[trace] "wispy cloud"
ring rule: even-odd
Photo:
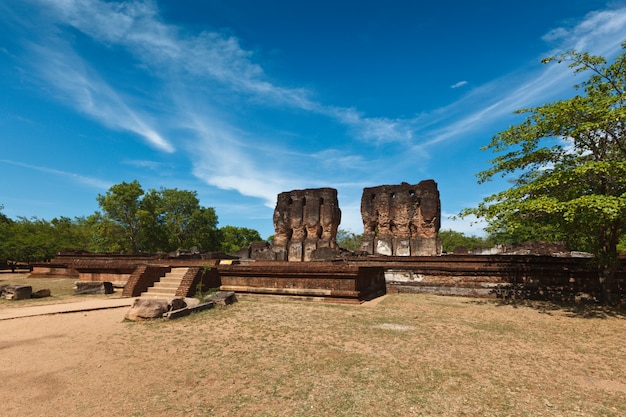
[[[161,169],[169,167],[168,165],[161,162],[145,160],[135,160],[128,159],[121,161],[124,164],[141,168],[145,168],[154,171],[161,170]]]
[[[52,89],[59,100],[75,107],[77,111],[88,115],[114,129],[130,131],[144,138],[148,144],[156,148],[169,153],[174,152],[174,147],[153,128],[147,120],[147,116],[141,116],[138,110],[133,109],[108,83],[101,79],[75,51],[64,41],[60,39],[54,39],[55,44],[52,48],[49,42],[45,45],[37,44],[30,44],[31,50],[37,58],[31,62],[33,67],[41,79],[46,81],[48,88]]]
[[[111,128],[134,132],[155,148],[168,153],[178,149],[187,153],[196,176],[211,185],[263,199],[268,206],[273,206],[276,194],[287,189],[299,188],[332,177],[319,170],[320,160],[314,155],[323,155],[340,166],[348,167],[365,176],[371,173],[366,158],[338,149],[315,149],[309,158],[300,158],[301,169],[288,171],[276,154],[281,145],[277,140],[261,147],[252,145],[260,141],[258,135],[238,129],[234,120],[211,111],[225,102],[262,106],[266,109],[296,111],[336,122],[366,146],[380,147],[398,145],[410,152],[424,154],[426,149],[440,142],[458,140],[510,116],[514,110],[544,101],[564,92],[571,84],[571,75],[565,66],[554,65],[533,69],[529,76],[510,74],[485,85],[475,87],[458,101],[428,114],[405,118],[392,118],[366,114],[357,108],[336,106],[314,98],[315,94],[305,88],[290,87],[271,81],[254,52],[245,49],[234,35],[211,31],[191,33],[163,22],[156,2],[144,1],[107,2],[96,0],[25,0],[37,6],[43,29],[41,37],[31,44],[32,68],[40,68],[37,74],[60,99]],[[576,48],[609,55],[617,51],[626,31],[626,8],[590,13],[584,20],[570,27],[556,28],[544,37],[554,52]],[[160,96],[135,97],[78,52],[74,31],[100,45],[106,51],[124,52],[134,59],[136,69],[157,82]],[[458,89],[468,84],[465,80],[450,86]]]
[[[73,182],[95,188],[105,190],[111,187],[113,184],[109,182],[99,179],[52,168],[37,166],[15,161],[1,159],[0,163],[3,163],[38,171],[69,179]]]
[[[432,128],[427,131],[415,133],[425,140],[416,144],[415,150],[431,146],[443,141],[460,139],[505,118],[510,118],[514,111],[523,108],[539,105],[567,94],[575,82],[573,72],[565,65],[553,64],[541,67],[538,60],[526,75],[516,74],[509,74],[477,88],[463,98],[430,116]],[[558,28],[553,30],[545,37],[553,42],[560,41],[546,56],[574,49],[613,57],[621,49],[620,44],[626,37],[626,8],[614,10],[590,13],[584,20],[570,28]],[[459,114],[459,109],[474,109],[464,114]],[[453,118],[445,118],[451,114],[456,116]]]

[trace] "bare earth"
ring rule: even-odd
[[[270,298],[241,298],[238,304],[207,311],[177,320],[136,323],[122,322],[126,308],[0,320],[2,416],[367,416],[626,416],[626,319],[620,314],[588,318],[586,314],[538,305],[514,307],[493,301],[419,295],[389,295],[360,306],[297,302]]]

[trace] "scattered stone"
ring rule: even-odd
[[[223,306],[232,304],[238,301],[235,292],[231,291],[218,291],[218,292],[206,296],[204,299],[205,302],[213,302],[217,305],[223,305]]]
[[[183,309],[187,307],[187,304],[183,298],[173,298],[169,300],[168,305],[168,311],[174,311]]]
[[[50,289],[39,289],[41,290],[34,291],[31,295],[32,298],[43,298],[51,296],[51,293]]]
[[[87,294],[110,294],[114,293],[113,286],[111,282],[87,281],[76,281],[74,288],[74,295]]]
[[[10,300],[18,300],[27,299],[31,298],[32,292],[32,286],[16,285],[8,285],[2,289],[2,298]]]
[[[188,297],[184,299],[184,300],[187,305],[188,308],[192,308],[195,307],[200,304],[200,300],[197,298],[192,297]]]
[[[160,318],[168,311],[170,305],[167,299],[137,298],[125,316],[126,320],[136,321],[140,321],[149,319]]]
[[[169,319],[175,319],[181,317],[186,316],[194,312],[202,311],[208,309],[214,308],[215,304],[212,300],[208,302],[200,303],[194,306],[189,306],[183,309],[170,311],[163,314],[163,317]]]

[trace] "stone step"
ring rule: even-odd
[[[160,292],[152,291],[148,290],[148,291],[141,294],[142,299],[143,298],[165,298],[170,299],[168,298],[173,298],[176,296],[175,292]]]
[[[180,283],[182,279],[182,277],[178,277],[164,276],[166,277],[162,277],[157,283]]]
[[[172,289],[176,290],[180,285],[180,282],[176,283],[168,283],[156,282],[152,288],[164,289],[164,290],[168,289]]]
[[[184,276],[187,272],[189,268],[173,268],[173,269],[158,281],[157,281],[143,293],[142,292],[141,297],[166,298],[171,298],[175,296],[178,288],[179,287]]]

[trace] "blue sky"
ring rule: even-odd
[[[256,228],[264,238],[273,234],[272,215],[278,192],[327,186],[338,188],[343,228],[362,233],[359,207],[363,187],[433,179],[438,182],[442,204],[442,227],[470,233],[480,233],[480,225],[469,228],[470,219],[454,222],[447,217],[508,185],[503,179],[478,186],[475,174],[487,168],[492,154],[480,150],[495,133],[520,120],[512,111],[573,95],[572,85],[579,81],[564,65],[542,65],[539,59],[572,48],[612,57],[620,53],[620,43],[626,39],[626,2],[583,0],[506,2],[500,1],[318,1],[175,0],[110,2],[95,0],[0,0],[0,201],[6,215],[44,218],[86,216],[99,209],[95,198],[116,183],[137,179],[146,190],[163,187],[197,191],[202,205],[216,208],[220,224]]]

